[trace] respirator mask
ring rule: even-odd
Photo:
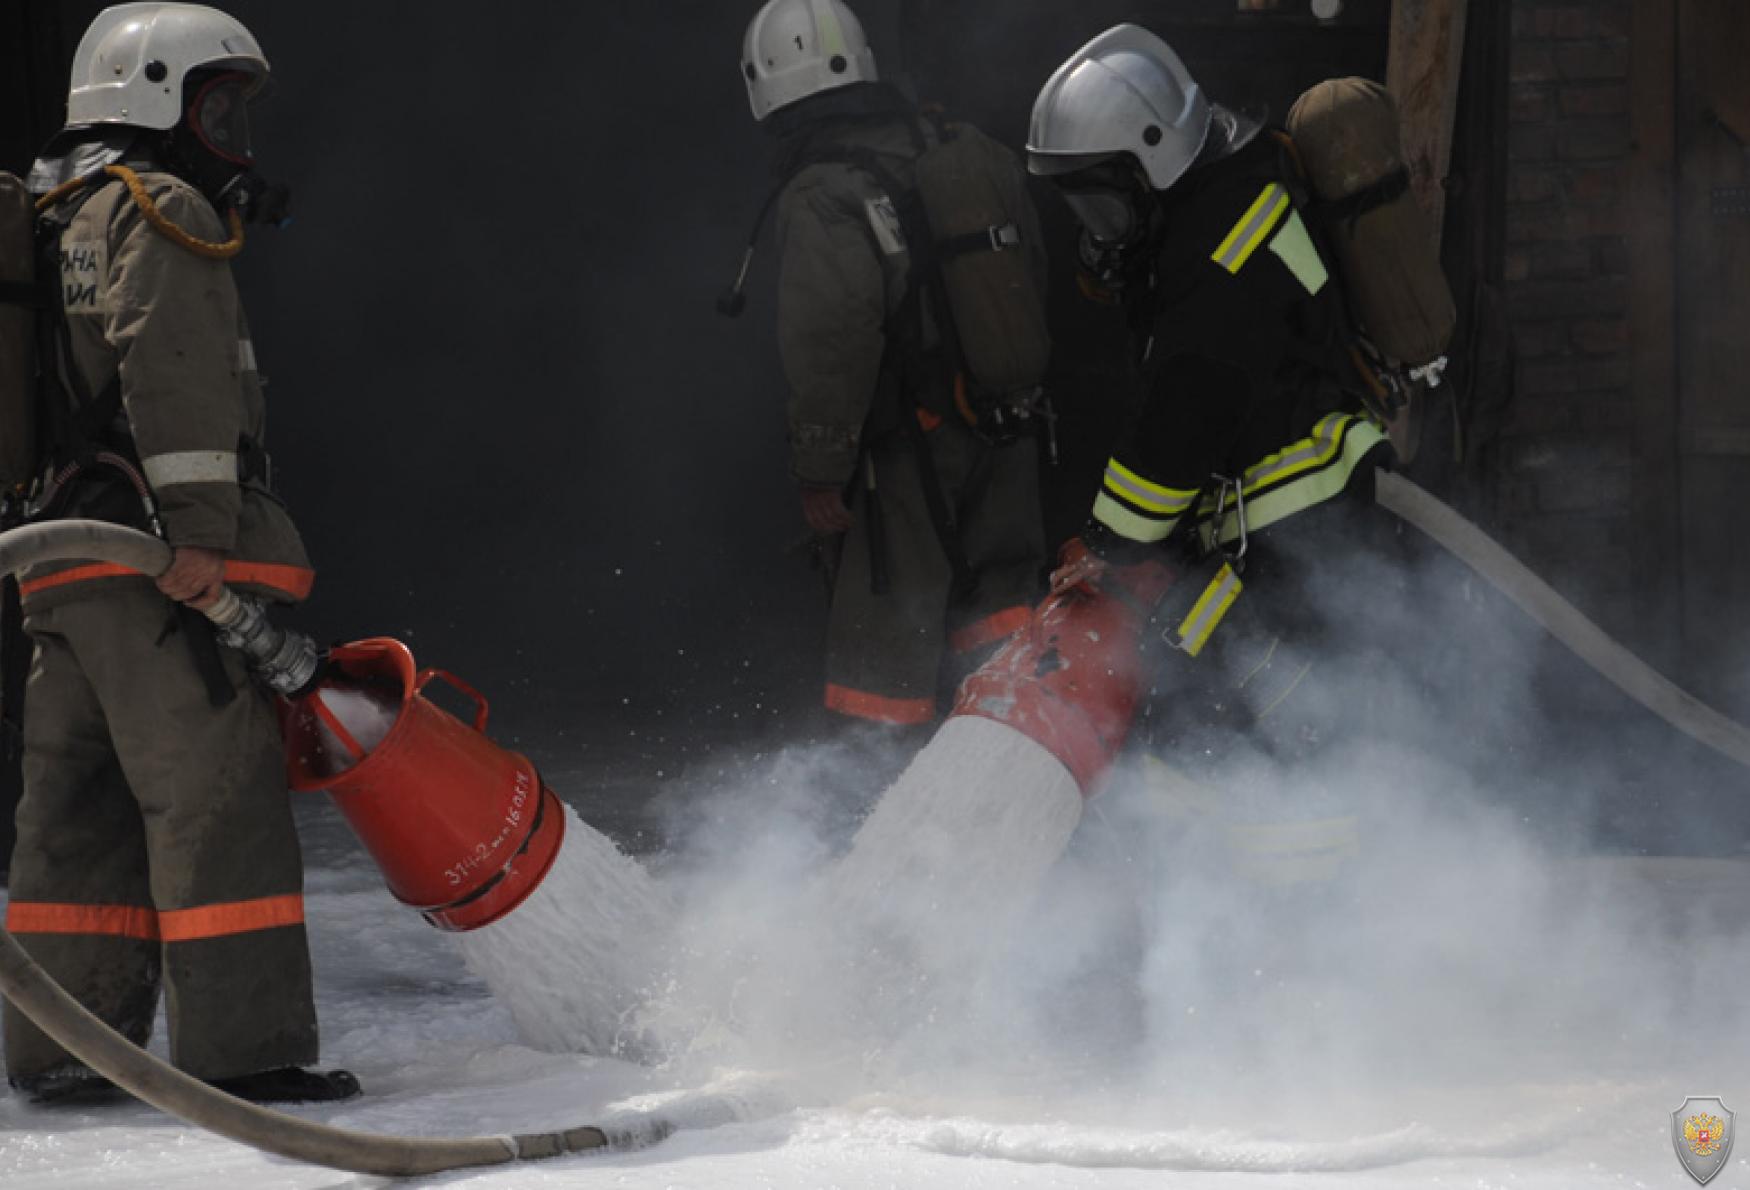
[[[225,72],[200,80],[191,94],[183,122],[172,132],[172,148],[189,179],[222,213],[235,209],[244,221],[283,225],[289,216],[289,188],[280,184],[271,184],[255,172],[248,117],[249,98],[260,80],[243,72]]]
[[[1081,225],[1078,247],[1079,261],[1093,283],[1110,293],[1121,289],[1136,259],[1136,250],[1147,240],[1153,196],[1132,163],[1124,159],[1115,159],[1053,179]]]

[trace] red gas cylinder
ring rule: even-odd
[[[1045,599],[1035,610],[1029,623],[962,684],[952,714],[982,717],[1009,725],[1036,741],[1065,765],[1087,798],[1094,795],[1125,741],[1149,676],[1143,653],[1143,638],[1154,607],[1175,579],[1174,572],[1162,562],[1152,561],[1107,569],[1096,578]]]
[[[315,690],[283,706],[282,716],[290,785],[298,791],[326,790],[381,869],[390,891],[440,929],[464,932],[492,923],[514,909],[540,884],[556,857],[564,834],[564,809],[526,757],[498,746],[484,734],[489,708],[479,692],[443,670],[416,670],[411,652],[397,640],[377,638],[337,647],[331,652],[326,676]],[[429,701],[422,693],[434,679],[444,681],[473,701],[477,709],[473,725],[466,724]]]

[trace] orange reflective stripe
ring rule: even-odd
[[[38,592],[78,582],[103,578],[133,576],[145,577],[137,570],[114,563],[95,563],[75,567],[21,583],[21,597],[27,597]]]
[[[950,638],[950,648],[956,652],[967,652],[995,641],[1005,640],[1026,626],[1031,619],[1031,609],[1024,606],[1016,606],[993,614],[955,631]]]
[[[88,905],[13,901],[8,905],[6,920],[6,929],[13,934],[108,935],[155,941],[159,939],[158,914],[153,908],[116,905]]]
[[[230,561],[225,564],[225,578],[228,583],[250,583],[272,588],[299,600],[307,598],[313,586],[315,572],[308,568],[282,564]]]
[[[314,571],[309,568],[280,564],[228,561],[223,569],[226,583],[246,583],[269,587],[300,600],[306,598],[313,587]],[[78,566],[21,583],[21,597],[28,597],[39,592],[79,582],[114,577],[145,577],[141,571],[114,563],[95,563]]]
[[[829,683],[826,687],[824,702],[827,708],[836,712],[874,721],[899,725],[912,725],[926,723],[935,716],[935,703],[933,699],[898,699],[885,697]]]
[[[211,938],[272,928],[302,924],[304,920],[303,897],[297,893],[251,900],[216,904],[187,909],[163,911],[159,914],[161,937],[166,942],[179,942]]]
[[[153,941],[178,942],[218,937],[304,923],[303,898],[298,893],[161,912],[151,908],[132,906],[13,902],[7,908],[6,928],[11,933],[110,935]]]

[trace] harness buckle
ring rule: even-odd
[[[1017,225],[1011,222],[998,226],[993,225],[987,228],[991,250],[997,252],[1021,247],[1022,243],[1021,232]]]

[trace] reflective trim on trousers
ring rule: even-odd
[[[17,901],[8,904],[6,929],[13,934],[104,935],[173,943],[221,937],[304,923],[304,903],[299,893],[165,911],[148,907],[115,905],[94,905]]]

